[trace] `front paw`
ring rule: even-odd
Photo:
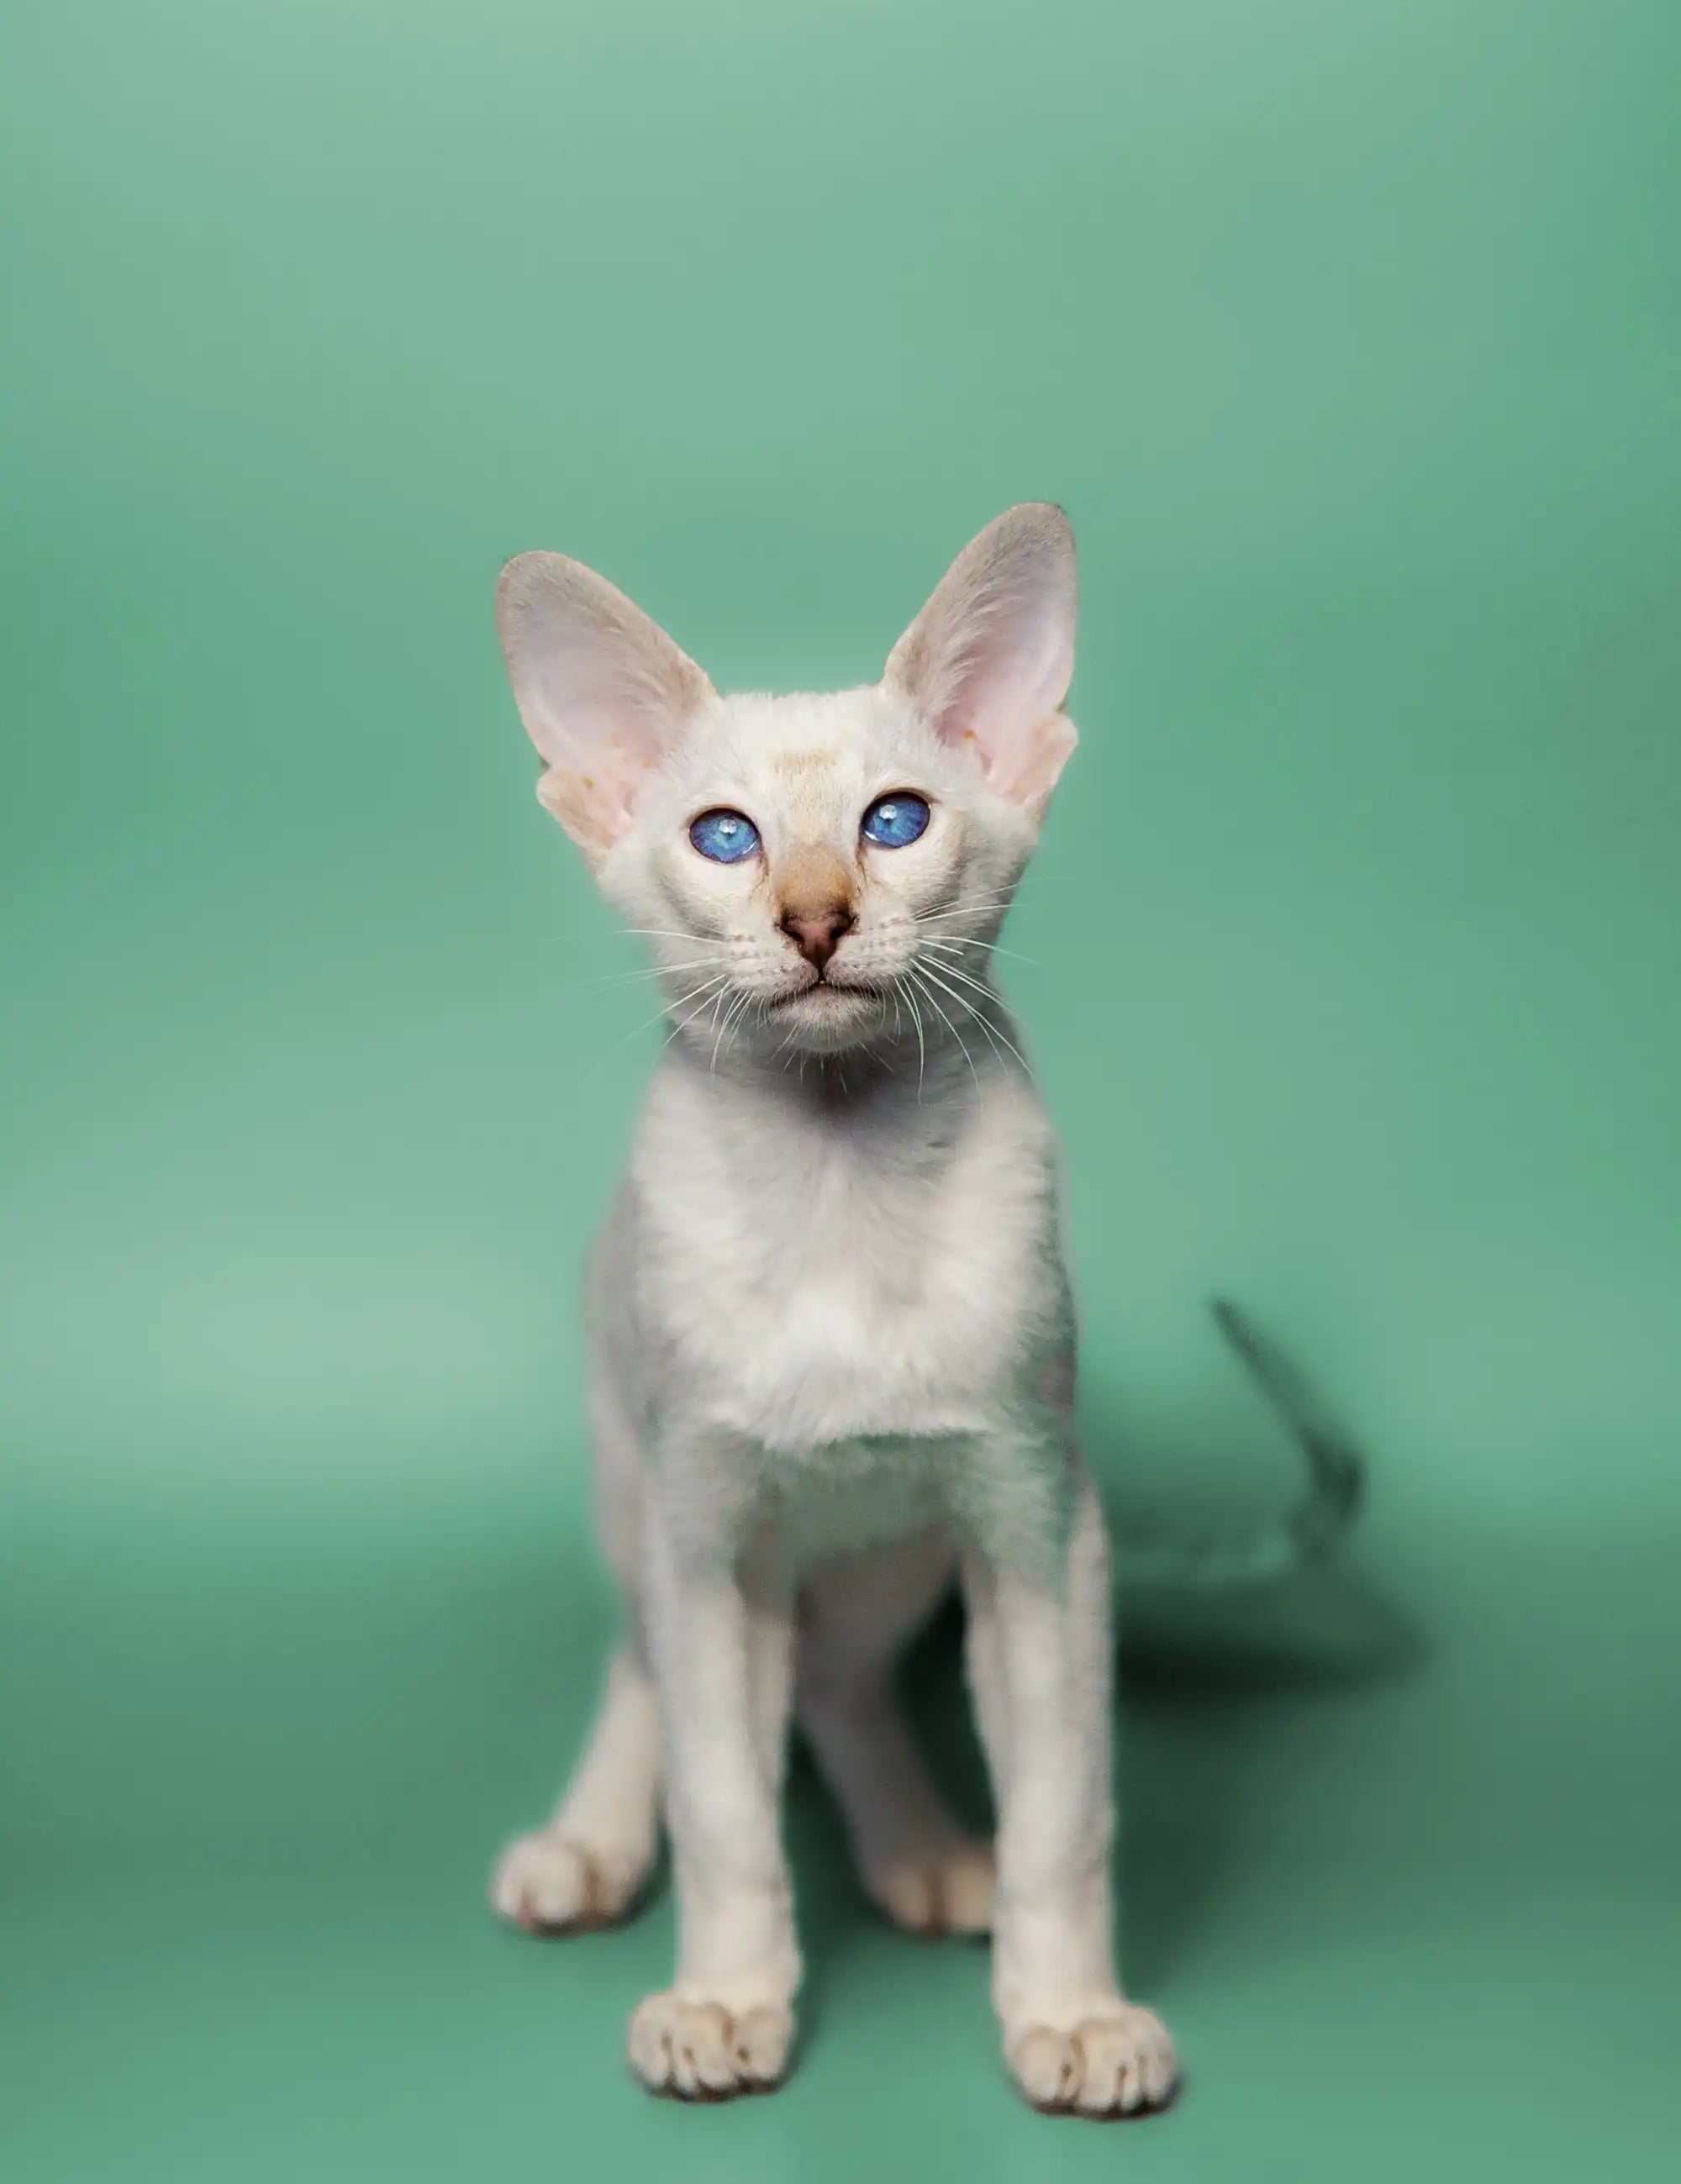
[[[629,2023],[628,2054],[632,2067],[645,2086],[651,2092],[690,2101],[717,2101],[774,2089],[785,2075],[793,2031],[792,2014],[786,2007],[762,2007],[731,2011],[719,2003],[688,1999],[671,1992],[649,1996],[638,2006]]]
[[[1042,2111],[1107,2118],[1146,2113],[1166,2106],[1176,2087],[1176,2069],[1171,2041],[1162,2022],[1146,2008],[1119,2002],[1112,2011],[1086,2016],[1066,2027],[1032,2022],[1006,2030],[1005,2054],[1009,2068],[1027,2099]]]

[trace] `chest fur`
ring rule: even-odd
[[[638,1212],[634,1277],[645,1361],[665,1382],[659,1399],[680,1401],[693,1418],[771,1448],[801,1449],[873,1437],[962,1435],[985,1431],[1015,1377],[1054,1335],[1067,1307],[1057,1238],[1051,1143],[1042,1114],[1025,1088],[1002,1078],[971,1099],[958,1115],[890,1115],[839,1124],[807,1112],[694,1111],[679,1099],[651,1109],[634,1168]]]

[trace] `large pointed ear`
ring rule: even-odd
[[[971,750],[993,787],[1039,817],[1077,736],[1061,710],[1073,672],[1077,586],[1074,534],[1062,510],[1049,503],[1028,503],[1008,509],[972,540],[951,566],[919,616],[893,648],[883,682],[908,697],[945,742]]]
[[[627,829],[644,782],[672,749],[689,719],[715,694],[704,672],[634,603],[589,567],[556,553],[529,552],[511,560],[500,573],[495,621],[521,719],[545,764],[538,796],[594,861],[599,861]]]

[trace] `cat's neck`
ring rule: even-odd
[[[678,1036],[667,1048],[665,1062],[721,1098],[771,1103],[780,1111],[813,1126],[840,1130],[916,1117],[936,1129],[941,1113],[963,1106],[1002,1075],[1028,1076],[1018,1034],[997,995],[988,995],[984,1017],[979,1008],[962,1023],[935,1022],[829,1055],[791,1050],[772,1038],[737,1037],[720,1049],[709,1040]]]

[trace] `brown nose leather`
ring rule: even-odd
[[[794,941],[804,958],[821,973],[842,937],[853,928],[854,919],[849,908],[835,907],[810,911],[789,910],[780,920],[782,928]]]

